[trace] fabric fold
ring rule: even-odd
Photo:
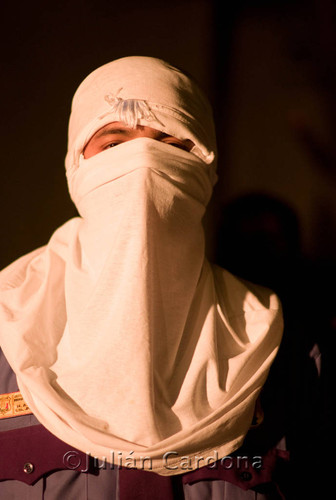
[[[219,459],[239,447],[251,423],[256,400],[278,348],[282,332],[281,306],[276,296],[268,290],[245,283],[206,261],[202,218],[212,192],[213,166],[198,155],[149,138],[138,138],[85,159],[79,154],[78,163],[68,166],[67,173],[70,194],[81,215],[58,228],[46,246],[18,260],[0,274],[0,344],[17,377],[19,388],[27,404],[41,423],[58,438],[95,457],[115,462],[128,456],[135,460],[135,465],[167,476],[181,473],[181,457],[188,455],[191,461],[200,454],[207,455],[217,451]],[[71,132],[69,159],[80,152],[85,127],[77,126],[77,135]],[[197,145],[214,158],[210,138],[205,145],[199,135]],[[165,124],[165,130],[174,130],[177,113],[169,111],[173,121]],[[149,61],[157,67],[155,78],[159,78],[162,64]],[[99,96],[104,101],[107,86]],[[164,67],[163,75],[173,72]],[[202,99],[199,114],[205,107]],[[93,116],[86,121],[96,123]]]

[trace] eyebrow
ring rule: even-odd
[[[107,128],[97,133],[96,136],[97,138],[108,135],[113,134],[125,134],[125,135],[129,134],[129,131],[127,129],[113,128]]]
[[[96,138],[98,138],[113,134],[129,135],[131,134],[133,129],[129,129],[125,128],[125,129],[111,126],[111,127],[102,130],[96,134]],[[163,132],[157,130],[158,134],[157,138],[169,137],[169,135]]]

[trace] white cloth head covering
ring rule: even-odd
[[[282,331],[280,307],[276,296],[263,288],[248,286],[227,272],[208,263],[204,254],[204,238],[201,221],[214,181],[215,143],[210,108],[196,85],[179,71],[156,58],[130,57],[113,62],[95,71],[81,84],[74,98],[69,131],[69,149],[66,162],[70,193],[81,216],[70,220],[56,231],[47,245],[23,257],[0,274],[0,342],[8,360],[15,372],[23,397],[42,424],[60,439],[96,457],[118,462],[131,456],[132,465],[167,475],[185,472],[181,457],[189,457],[191,468],[202,466],[215,451],[219,459],[239,447],[251,423],[255,403],[279,344]],[[151,126],[182,139],[192,139],[196,149],[190,153],[146,137],[135,139],[86,159],[80,154],[90,137],[105,124],[122,118]],[[111,109],[106,96],[122,99]]]
[[[193,152],[214,170],[216,166],[216,144],[215,131],[211,108],[208,100],[196,82],[177,69],[166,62],[155,58],[134,56],[119,59],[102,66],[86,77],[75,93],[69,125],[68,150],[66,161],[67,171],[78,168],[79,157],[84,147],[95,132],[105,125],[114,121],[123,121],[133,127],[137,124],[150,126],[182,140],[191,139],[195,145]]]

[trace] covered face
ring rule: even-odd
[[[138,125],[146,126],[183,141],[191,141],[194,145],[191,151],[204,162],[213,183],[216,178],[215,172],[216,146],[215,133],[211,107],[207,99],[196,83],[178,69],[157,58],[135,56],[122,58],[102,66],[94,71],[81,83],[74,96],[69,126],[68,151],[66,158],[66,166],[68,174],[78,168],[80,155],[92,137],[108,123],[120,122],[133,129]]]

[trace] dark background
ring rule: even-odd
[[[311,259],[333,261],[336,250],[336,187],[334,135],[335,125],[335,10],[333,0],[264,2],[260,1],[171,0],[165,3],[150,0],[145,2],[96,0],[46,2],[36,1],[2,4],[1,20],[2,74],[1,83],[1,236],[0,269],[21,255],[47,242],[54,229],[76,213],[68,197],[63,168],[67,137],[67,123],[73,93],[86,74],[102,64],[125,55],[149,55],[159,57],[187,70],[198,79],[214,106],[218,134],[220,179],[205,224],[208,235],[210,258],[214,255],[220,207],[249,192],[266,193],[289,205],[298,216],[303,253]]]
[[[51,2],[34,0],[30,2],[2,3],[1,8],[1,236],[0,269],[27,252],[47,243],[53,231],[76,213],[68,195],[64,172],[64,161],[67,143],[67,125],[73,93],[85,76],[100,65],[126,55],[147,55],[162,58],[194,75],[208,95],[214,107],[219,149],[219,180],[205,221],[209,257],[237,274],[276,289],[284,304],[287,330],[296,343],[289,350],[294,360],[309,354],[314,344],[318,344],[325,360],[322,376],[322,424],[313,419],[302,425],[307,406],[312,407],[310,396],[296,406],[298,413],[295,430],[304,429],[302,441],[310,442],[312,427],[323,441],[331,433],[334,419],[329,395],[334,392],[331,381],[336,323],[335,301],[336,233],[336,151],[335,142],[336,120],[336,37],[335,2],[331,0],[254,1],[174,0],[167,2],[148,1],[62,0]]]

